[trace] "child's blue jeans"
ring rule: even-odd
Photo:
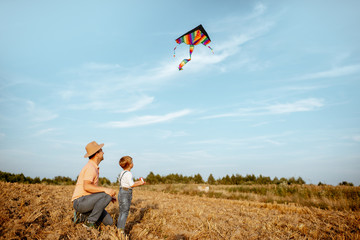
[[[119,206],[119,217],[117,223],[117,228],[121,229],[125,229],[125,224],[128,216],[132,198],[132,189],[128,189],[126,190],[120,187],[118,196]]]

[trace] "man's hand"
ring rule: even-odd
[[[116,202],[116,191],[110,188],[105,188],[100,186],[94,185],[91,181],[85,180],[84,181],[84,190],[88,192],[93,193],[104,192],[112,197],[112,200],[111,200],[113,203]]]
[[[115,198],[116,194],[116,191],[112,189],[108,188],[105,190],[105,193],[109,195],[113,198]]]

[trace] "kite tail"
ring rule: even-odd
[[[183,66],[191,60],[192,59],[185,59],[180,63],[179,68],[179,70],[183,70]]]
[[[189,59],[185,59],[181,62],[179,66],[179,70],[183,70],[183,66],[191,60],[191,56],[194,49],[194,45],[190,45],[190,49],[189,50],[190,54],[190,58]]]
[[[212,51],[213,55],[214,53],[213,49],[209,46],[207,47]]]

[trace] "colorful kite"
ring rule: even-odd
[[[179,70],[183,70],[183,66],[188,62],[191,60],[191,56],[194,49],[194,45],[199,45],[197,44],[201,43],[205,46],[211,42],[210,38],[205,30],[201,24],[200,25],[181,36],[175,40],[178,44],[184,43],[188,45],[190,45],[190,57],[189,59],[185,59],[181,62],[179,66]],[[174,49],[174,58],[175,56],[175,50],[177,46]],[[209,46],[207,47],[213,51],[211,47]]]

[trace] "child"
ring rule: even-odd
[[[146,183],[143,181],[138,181],[134,182],[133,179],[132,174],[130,171],[133,167],[134,165],[131,157],[129,156],[125,156],[120,159],[119,164],[123,169],[125,171],[122,171],[119,177],[119,181],[120,187],[118,196],[119,206],[119,217],[117,223],[117,228],[124,234],[125,224],[128,216],[132,198],[132,188],[143,185]]]

